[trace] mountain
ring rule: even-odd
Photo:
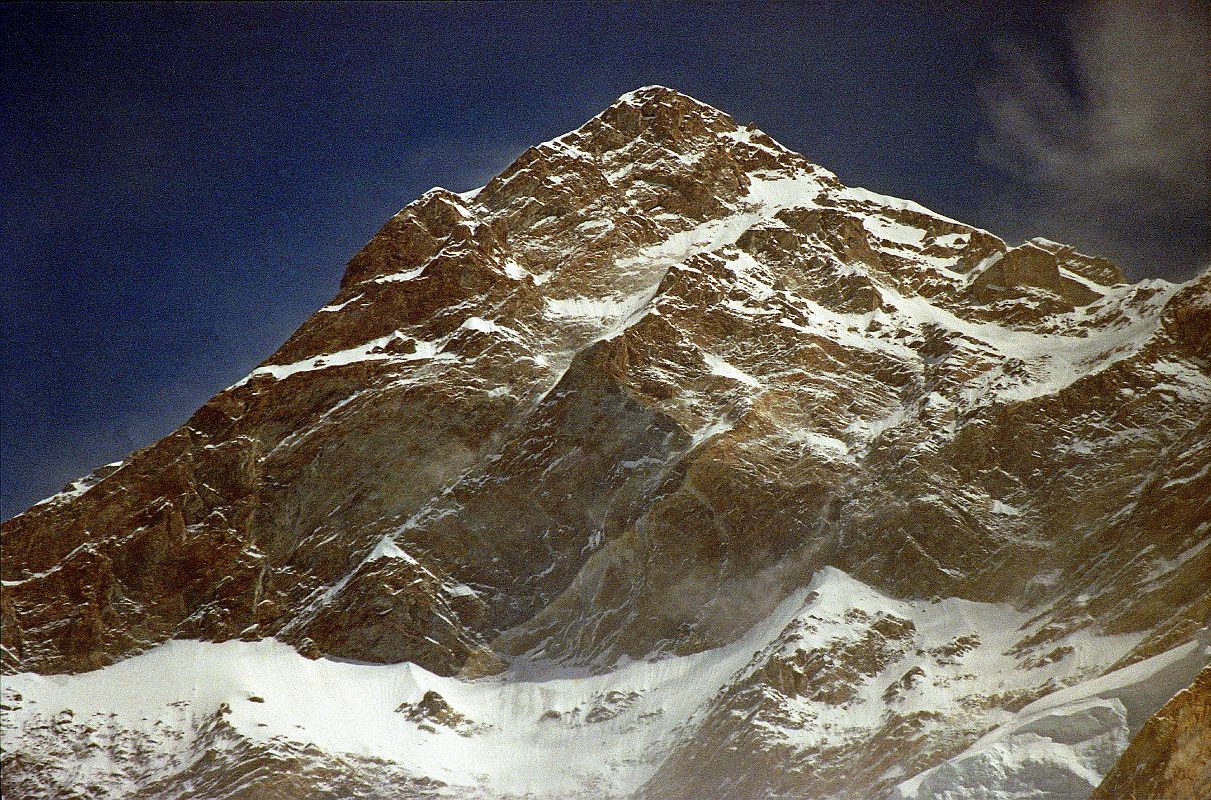
[[[1083,798],[1134,758],[1159,770],[1151,798],[1208,743],[1208,728],[1172,732],[1203,712],[1211,597],[1211,272],[1180,286],[1156,279],[1129,284],[1114,264],[1040,238],[1017,246],[913,203],[850,187],[754,127],[665,87],[630,92],[577,130],[528,150],[483,188],[460,194],[435,187],[402,210],[349,262],[337,294],[248,377],[212,398],[176,432],[3,524],[4,788],[5,797],[210,798],[632,798],[640,800],[787,798]]]

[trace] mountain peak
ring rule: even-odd
[[[480,190],[457,194],[435,187],[393,217],[351,261],[339,293],[247,378],[218,394],[173,434],[4,523],[0,566],[0,671],[90,674],[4,680],[4,796],[174,797],[198,784],[263,796],[289,774],[297,796],[681,799],[788,796],[938,797],[961,785],[996,794],[1004,784],[1058,800],[1102,773],[1167,692],[1130,689],[1159,674],[1171,694],[1207,661],[1192,638],[1205,619],[1208,447],[1207,283],[1122,285],[1112,266],[1043,239],[1020,247],[908,201],[850,187],[754,128],[666,86],[629,92],[577,130],[529,149]],[[1017,756],[1055,733],[1041,763]]]
[[[610,106],[628,105],[643,106],[665,104],[691,104],[716,113],[722,113],[713,107],[687,94],[663,85],[652,84],[629,91],[618,97]]]
[[[685,143],[689,140],[702,145],[722,134],[738,130],[737,124],[727,113],[678,91],[661,85],[649,85],[623,94],[599,114],[577,129],[557,138],[555,142],[574,146],[591,153],[600,153],[621,148],[637,140],[669,146],[673,143]]]

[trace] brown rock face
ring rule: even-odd
[[[1139,800],[1203,800],[1211,789],[1211,668],[1203,670],[1189,688],[1179,693],[1148,721],[1114,767],[1091,796],[1091,800],[1116,800],[1123,797]]]
[[[1104,697],[1106,681],[1205,658],[1191,643],[1211,612],[1211,274],[1179,286],[1156,280],[1127,284],[1114,264],[1041,239],[1012,248],[995,236],[905,201],[854,188],[727,114],[660,86],[632,92],[577,130],[532,148],[479,191],[431,190],[394,216],[349,263],[336,295],[249,376],[210,399],[180,430],[3,523],[3,668],[19,695],[6,709],[3,789],[18,796],[394,797],[871,798],[913,796],[913,778],[934,767],[957,797],[982,797],[967,749],[1051,697],[1076,692],[1036,755],[997,767],[1034,799],[1085,796],[1125,748],[1135,717]],[[98,705],[85,723],[60,715],[81,697],[66,690],[167,655],[205,660],[223,692],[253,692],[266,706],[190,690],[190,713],[166,712],[162,730]],[[353,669],[377,704],[352,696],[341,709],[364,740],[333,739],[301,712],[314,698],[274,701],[280,685]],[[1194,700],[1145,731],[1137,758],[1162,786],[1188,784]],[[506,767],[534,742],[532,780]],[[115,767],[74,767],[98,747]]]

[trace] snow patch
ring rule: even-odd
[[[339,311],[348,306],[352,303],[362,298],[364,295],[359,293],[359,294],[350,299],[338,304],[330,305],[320,308],[317,313],[330,313]]]
[[[728,362],[710,353],[703,353],[703,357],[712,373],[750,386],[758,387],[762,384],[751,375],[737,368]]]
[[[926,231],[915,227],[896,222],[882,215],[864,215],[862,219],[863,225],[869,233],[880,239],[906,245],[920,246],[926,235]]]
[[[270,377],[276,380],[283,380],[295,374],[365,361],[398,361],[402,362],[437,358],[440,354],[440,346],[432,342],[413,339],[415,350],[410,353],[385,352],[381,349],[397,340],[410,338],[398,331],[353,347],[333,353],[324,354],[285,365],[267,365],[254,370],[249,376],[230,388],[235,388],[256,377]]]

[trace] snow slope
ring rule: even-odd
[[[1060,800],[1088,796],[1114,764],[1147,719],[1175,694],[1187,687],[1202,668],[1211,662],[1211,639],[1204,628],[1202,637],[1161,654],[1100,677],[1054,692],[1023,708],[1014,719],[986,735],[961,754],[897,786],[890,800],[988,800]]]
[[[956,600],[908,603],[893,600],[830,567],[735,644],[691,655],[630,663],[604,674],[517,670],[477,681],[437,676],[413,664],[380,665],[308,659],[278,641],[214,643],[175,640],[110,667],[74,676],[13,675],[5,678],[4,749],[20,746],[32,758],[52,755],[59,740],[83,735],[92,745],[89,758],[54,762],[52,786],[100,786],[98,797],[122,798],[192,762],[199,737],[217,715],[248,741],[269,745],[284,740],[346,757],[384,762],[407,773],[441,780],[453,797],[627,797],[639,792],[674,747],[691,736],[715,697],[746,677],[772,653],[828,647],[862,633],[853,621],[863,614],[893,614],[913,621],[919,636],[900,662],[863,687],[858,698],[844,706],[794,700],[811,726],[783,732],[797,748],[818,748],[879,723],[881,697],[904,671],[921,670],[924,678],[900,702],[940,712],[955,712],[969,696],[1073,680],[1128,651],[1135,637],[1081,635],[1070,640],[1073,656],[1040,669],[1023,671],[1002,651],[1020,632],[1024,619],[1007,607]],[[1065,797],[1076,787],[1092,788],[1126,745],[1129,733],[1208,662],[1211,648],[1190,642],[1147,661],[1048,695],[1023,709],[958,757],[899,786],[894,798]],[[151,754],[141,771],[133,772],[119,743],[138,740]],[[979,644],[950,659],[936,658],[937,649],[979,630]],[[427,699],[449,714],[410,714]]]

